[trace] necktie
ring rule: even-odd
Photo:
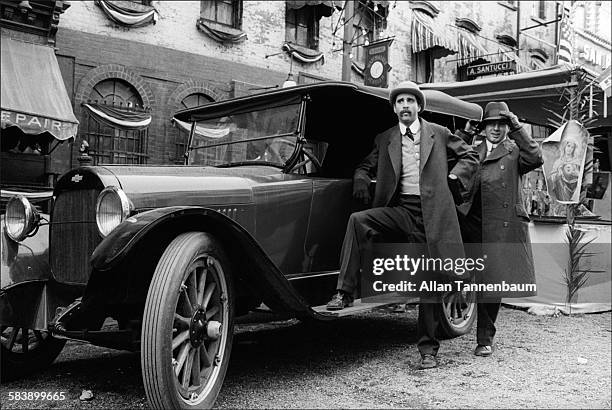
[[[406,136],[412,140],[414,141],[414,135],[409,128],[406,128],[406,132],[405,132],[404,136]]]

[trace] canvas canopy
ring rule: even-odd
[[[18,41],[2,36],[1,44],[1,128],[5,128],[14,126],[20,128],[26,134],[38,134],[49,133],[55,138],[62,141],[73,137],[77,134],[78,121],[73,112],[72,106],[65,87],[54,51],[52,47]]]
[[[530,122],[543,125],[549,125],[548,118],[555,118],[548,110],[560,112],[562,108],[561,101],[561,96],[566,93],[570,87],[588,87],[593,86],[593,113],[598,117],[594,126],[612,126],[612,111],[609,97],[607,101],[607,116],[603,116],[603,92],[596,81],[595,75],[582,67],[563,65],[518,74],[483,78],[468,81],[441,83],[429,83],[420,85],[421,89],[436,89],[466,101],[474,102],[482,106],[491,101],[506,101],[511,111]]]

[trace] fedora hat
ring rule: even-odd
[[[490,102],[485,106],[482,122],[493,121],[499,120],[502,121],[509,122],[508,118],[501,115],[500,116],[500,112],[504,111],[508,112],[509,108],[505,102]]]
[[[426,101],[425,97],[423,93],[419,88],[417,84],[411,81],[403,81],[391,89],[390,96],[390,102],[393,107],[397,95],[402,93],[406,93],[414,95],[418,102],[421,108],[419,112],[423,111],[425,107]]]

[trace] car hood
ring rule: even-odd
[[[253,186],[268,182],[283,180],[283,175],[279,168],[263,166],[243,166],[235,168],[223,168],[180,166],[139,167],[129,166],[103,166],[116,177],[122,189],[131,200],[136,209],[183,205],[201,206],[208,205],[245,204],[253,203]]]

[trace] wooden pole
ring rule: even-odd
[[[345,2],[344,13],[344,27],[343,48],[342,81],[351,81],[351,67],[352,63],[351,58],[352,47],[353,29],[354,0],[348,0]]]

